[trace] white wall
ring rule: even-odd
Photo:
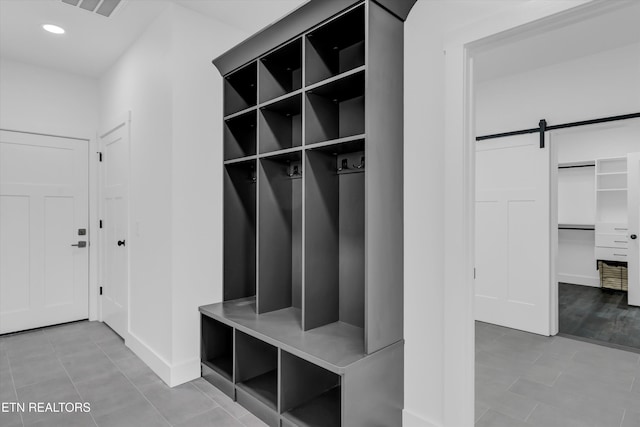
[[[172,80],[170,14],[165,12],[147,29],[139,39],[100,80],[101,122],[101,132],[110,130],[127,111],[131,111],[130,166],[129,197],[130,211],[129,236],[130,246],[129,333],[136,344],[147,348],[168,365],[171,364],[171,298],[172,273],[171,226],[172,195],[170,190],[172,177],[171,159],[172,129]],[[141,357],[154,369],[158,370],[158,362],[150,363],[147,357]]]
[[[476,126],[478,135],[535,127],[541,118],[546,118],[549,125],[636,112],[640,110],[640,44],[635,43],[546,67],[477,83]],[[640,151],[640,119],[628,121],[554,131],[550,133],[550,143],[557,147],[559,163],[590,161],[600,158],[622,156],[629,152]],[[572,231],[560,230],[556,273],[559,281],[590,286],[600,286],[594,253],[595,233],[590,231]],[[560,170],[559,175],[559,223],[595,224],[595,185],[593,168]]]
[[[31,65],[3,58],[0,61],[0,128],[7,129],[35,132],[91,139],[95,138],[98,115],[98,89],[97,80],[90,78]]]
[[[222,301],[222,199],[223,155],[222,146],[222,77],[210,61],[242,40],[247,35],[186,9],[175,7],[173,14],[173,133],[172,160],[173,180],[172,184],[173,204],[172,214],[173,254],[173,364],[191,372],[187,376],[192,378],[200,375],[200,327],[199,306]]]
[[[537,127],[538,121],[544,118],[549,125],[637,112],[640,106],[640,83],[638,77],[640,73],[640,44],[635,43],[588,56],[519,74],[477,83],[476,88],[476,132],[480,135]]]
[[[100,80],[102,130],[127,111],[132,111],[131,141],[130,222],[130,347],[171,386],[199,377],[199,326],[198,305],[221,301],[221,275],[222,215],[219,201],[222,197],[221,105],[222,89],[221,77],[210,61],[240,40],[245,35],[225,25],[172,4]]]

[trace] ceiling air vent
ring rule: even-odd
[[[111,16],[118,6],[121,4],[122,0],[62,0],[63,3],[73,6],[77,6],[81,9],[83,9],[90,12],[94,12],[105,17]]]

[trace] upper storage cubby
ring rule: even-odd
[[[257,103],[257,66],[256,61],[228,75],[224,79],[224,115],[227,116],[256,105]]]
[[[267,153],[294,147],[302,145],[302,95],[299,94],[294,96],[272,103],[260,109],[260,153]]]
[[[365,64],[365,6],[361,5],[321,26],[305,36],[306,50],[305,67],[306,79],[306,84],[310,85],[358,67]]]
[[[331,140],[362,134],[365,132],[365,75],[362,71],[341,79],[337,80],[310,90],[306,94],[306,145]]]
[[[278,97],[297,90],[302,87],[302,40],[298,39],[281,47],[260,59],[259,64],[259,98],[261,103]]]
[[[257,142],[256,138],[257,130],[257,122],[256,115],[257,113],[254,109],[246,113],[233,117],[224,121],[224,159],[229,160],[255,155]]]

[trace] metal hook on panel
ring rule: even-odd
[[[338,172],[340,172],[344,170],[348,170],[350,169],[348,165],[348,159],[344,158],[343,158],[340,165],[337,169]]]
[[[361,160],[359,165],[353,164],[353,168],[354,167],[357,169],[363,169],[365,165],[365,157],[363,156],[362,155]]]
[[[287,173],[287,176],[291,178],[294,177],[298,176],[302,176],[302,174],[300,170],[298,165],[292,165],[294,166],[289,166]]]

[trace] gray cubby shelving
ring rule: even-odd
[[[260,73],[259,82],[260,102],[265,102],[281,96],[299,89],[302,87],[302,39],[297,39],[262,57],[259,62]]]
[[[360,427],[375,425],[401,426],[403,377],[402,138],[403,21],[416,0],[312,0],[213,61],[224,77],[224,262],[223,302],[201,306],[202,376],[271,426]]]
[[[224,300],[230,300],[252,296],[256,295],[256,232],[257,214],[256,193],[257,181],[256,160],[252,160],[225,165],[224,182],[224,280]]]
[[[281,100],[271,103],[260,108],[260,129],[259,133],[260,145],[260,152],[265,153],[277,151],[302,145],[302,97],[300,93]]]
[[[258,267],[259,275],[258,301],[257,308],[258,313],[264,313],[290,307],[301,309],[302,279],[302,171],[300,151],[260,159],[259,198],[259,263]]]
[[[347,14],[342,15],[310,32],[305,37],[306,84],[311,85],[355,68],[365,64],[365,4],[357,7]]]
[[[306,264],[305,277],[305,309],[303,326],[306,331],[330,323],[339,321],[364,329],[365,257],[365,194],[364,139],[306,150],[306,215],[305,244],[306,256],[311,261]]]
[[[255,155],[257,151],[257,113],[255,109],[229,118],[224,121],[224,133],[223,137],[224,151],[224,160],[230,160]]]
[[[267,406],[275,411],[277,407],[278,359],[278,352],[277,348],[256,338],[241,332],[237,332],[236,339],[236,361],[237,367],[235,380],[239,388],[250,394]]]
[[[283,420],[294,426],[299,425],[307,426],[328,427],[340,425],[341,407],[341,376],[282,350],[281,357],[281,370],[280,377],[282,385],[281,408]]]
[[[254,106],[257,105],[257,64],[253,62],[224,77],[224,115],[228,116]]]
[[[305,122],[306,142],[308,144],[337,139],[355,135],[363,134],[365,129],[365,69],[345,77],[308,90],[306,94],[306,118]]]

